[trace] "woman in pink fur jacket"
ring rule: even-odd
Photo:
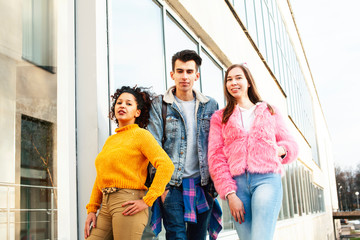
[[[256,87],[255,82],[247,66],[243,64],[236,64],[229,67],[225,75],[224,88],[227,104],[225,108],[214,113],[211,120],[209,139],[209,169],[217,191],[221,198],[228,200],[230,210],[234,220],[237,233],[241,240],[272,239],[282,201],[282,188],[281,175],[283,170],[282,165],[293,161],[297,158],[298,146],[294,139],[290,134],[280,113],[276,108],[262,101]]]

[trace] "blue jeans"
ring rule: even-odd
[[[281,178],[280,174],[271,173],[265,174],[253,174],[247,172],[234,178],[237,184],[237,195],[244,204],[245,214],[245,221],[240,224],[234,221],[236,230],[240,240],[256,240],[260,239],[265,240],[272,240],[282,202],[282,196],[283,194]]]
[[[186,223],[184,220],[184,205],[182,192],[182,188],[176,187],[171,187],[162,205],[162,209],[163,223],[166,230],[166,239],[169,240],[175,239],[178,240],[205,240],[207,233],[207,229],[209,222],[213,205],[213,200],[208,193],[204,190],[208,202],[210,207],[208,211],[197,215],[197,223]]]

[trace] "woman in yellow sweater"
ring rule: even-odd
[[[109,117],[117,123],[118,127],[115,134],[109,137],[106,141],[101,152],[97,156],[95,163],[97,174],[94,186],[91,195],[90,200],[86,207],[88,215],[85,224],[85,228],[84,232],[85,238],[93,240],[96,239],[141,239],[142,234],[148,219],[148,208],[164,192],[166,184],[169,182],[174,169],[172,162],[168,156],[152,135],[145,128],[149,121],[149,113],[151,101],[149,93],[140,88],[123,87],[117,90],[112,97],[113,101]],[[152,184],[146,193],[147,188],[144,184],[147,176],[147,168],[149,160],[157,170]],[[101,208],[97,217],[96,214],[101,204]]]

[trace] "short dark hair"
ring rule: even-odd
[[[202,61],[202,59],[195,51],[191,50],[183,50],[174,54],[172,58],[172,71],[176,70],[175,69],[175,64],[176,60],[181,60],[179,61],[186,62],[192,60],[194,60],[196,64],[196,71],[198,71],[198,69],[201,65]]]
[[[138,87],[136,86],[132,88],[128,86],[124,86],[119,89],[118,88],[112,96],[111,94],[112,101],[112,105],[109,114],[109,118],[115,121],[115,122],[118,126],[118,121],[115,116],[115,108],[116,102],[119,97],[122,93],[129,93],[131,94],[135,97],[137,105],[137,109],[141,110],[140,116],[136,118],[135,123],[139,125],[139,127],[144,128],[146,128],[149,122],[150,115],[149,113],[151,105],[152,99],[153,94],[149,91],[148,92],[148,88]]]

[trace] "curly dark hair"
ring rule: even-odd
[[[133,95],[135,97],[137,105],[137,109],[141,110],[141,112],[140,116],[136,118],[135,123],[139,125],[139,127],[144,128],[146,128],[149,122],[149,118],[150,116],[149,111],[150,111],[153,94],[149,91],[149,88],[138,87],[136,86],[132,88],[128,86],[124,86],[119,89],[118,88],[112,96],[111,94],[112,104],[109,114],[109,118],[115,121],[115,123],[119,126],[118,120],[116,119],[115,114],[115,108],[116,102],[119,97],[122,93],[129,93]]]

